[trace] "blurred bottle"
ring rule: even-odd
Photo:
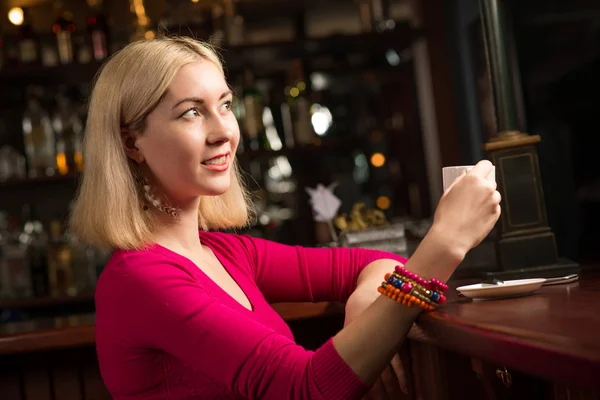
[[[23,23],[18,29],[16,36],[19,50],[19,61],[23,64],[34,64],[39,62],[39,41],[37,36],[33,30],[30,21],[27,8],[23,8]]]
[[[245,150],[271,150],[270,144],[267,138],[265,127],[262,120],[264,109],[264,97],[260,90],[255,85],[254,75],[250,69],[244,70],[244,87],[243,94],[244,114],[242,128],[245,140],[244,147]]]
[[[223,0],[224,4],[224,25],[226,36],[226,41],[229,46],[235,46],[243,44],[244,38],[244,20],[242,16],[236,13],[234,2],[234,0]]]
[[[48,270],[51,294],[54,296],[65,295],[74,295],[77,291],[74,283],[74,279],[72,267],[72,251],[66,239],[62,234],[62,228],[59,220],[52,220],[50,226],[50,238],[48,248]]]
[[[390,16],[390,0],[360,0],[359,4],[360,10],[360,18],[363,31],[368,32],[377,32],[381,33],[383,32],[395,30],[395,21]]]
[[[65,175],[69,173],[81,172],[83,162],[81,153],[83,125],[76,105],[69,96],[65,87],[61,87],[58,91],[55,97],[56,103],[56,108],[52,120],[52,126],[54,130],[56,138],[56,162],[58,171],[61,175]]]
[[[107,18],[106,18],[101,0],[88,0],[88,5],[89,3],[92,13],[88,16],[87,23],[88,31],[91,37],[92,49],[93,56],[96,61],[101,61],[108,57],[109,51],[109,35]]]
[[[292,84],[287,91],[287,102],[289,106],[289,111],[292,123],[295,143],[300,146],[312,144],[316,137],[311,121],[310,108],[311,104],[307,95],[307,84],[304,78],[301,61],[297,61],[293,65],[291,70]]]
[[[9,265],[6,258],[5,251],[10,241],[10,233],[8,229],[8,215],[4,212],[0,212],[0,298],[8,298],[12,297],[11,275],[10,272]]]
[[[72,14],[64,9],[61,2],[57,2],[56,7],[58,12],[58,16],[55,20],[52,26],[52,32],[56,37],[59,59],[62,64],[70,64],[73,60],[73,34],[76,30],[76,26],[72,19]]]
[[[56,158],[55,139],[48,113],[42,106],[40,102],[43,92],[41,88],[28,87],[27,92],[27,107],[24,114],[22,122],[26,154],[28,165],[28,173],[29,177],[53,176],[56,169]]]
[[[10,179],[24,179],[27,177],[25,157],[10,146],[5,145],[0,148],[0,181],[4,181]]]
[[[39,297],[47,296],[50,294],[48,272],[48,266],[46,250],[48,242],[48,237],[45,231],[42,223],[38,220],[32,205],[25,204],[22,209],[23,233],[20,241],[26,245],[27,261],[30,271],[31,283],[33,295]]]
[[[97,279],[96,272],[95,253],[93,249],[77,239],[75,235],[67,231],[64,236],[71,250],[71,267],[73,274],[73,282],[76,293],[88,292],[94,289]]]
[[[1,278],[3,290],[2,290],[4,297],[17,298],[22,298],[29,297],[33,294],[31,272],[29,265],[29,258],[27,253],[29,237],[24,231],[24,226],[19,224],[18,218],[7,218],[7,228],[2,228],[3,232],[0,241],[2,249],[3,270]]]
[[[40,50],[41,64],[45,67],[55,67],[60,63],[56,38],[52,35],[43,35],[40,39]]]
[[[224,45],[225,39],[225,28],[224,15],[225,11],[222,3],[218,1],[214,1],[211,6],[212,30],[211,34],[210,39],[211,44],[221,47]]]

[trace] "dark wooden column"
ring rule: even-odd
[[[509,59],[507,41],[509,27],[506,22],[504,4],[504,0],[480,0],[480,4],[487,58],[493,91],[497,126],[497,134],[485,144],[485,148],[496,168],[496,177],[499,190],[502,195],[502,215],[500,220],[496,244],[497,258],[497,270],[488,273],[489,277],[511,278],[522,277],[547,277],[558,276],[577,271],[578,267],[575,263],[558,257],[554,234],[548,224],[543,190],[538,158],[537,145],[541,139],[539,135],[531,135],[519,131],[516,107],[515,87],[521,83],[514,80],[518,75],[514,69],[518,63]]]

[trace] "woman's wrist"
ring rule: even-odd
[[[426,279],[435,278],[443,282],[447,281],[456,268],[464,259],[468,250],[463,246],[443,229],[434,224],[421,242],[419,246],[405,267]]]

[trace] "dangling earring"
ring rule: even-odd
[[[157,209],[165,214],[169,215],[175,219],[179,219],[179,214],[177,209],[167,205],[164,205],[162,201],[154,194],[154,190],[146,179],[144,179],[145,181],[142,186],[145,199]],[[145,206],[146,211],[148,206]]]
[[[136,181],[146,202],[153,206],[153,207],[177,220],[179,219],[179,213],[177,209],[168,205],[163,204],[163,203],[156,195],[152,187],[147,179],[139,169],[135,166],[133,166],[133,174]],[[145,211],[149,210],[148,204],[144,204],[143,209]]]

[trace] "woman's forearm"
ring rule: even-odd
[[[377,287],[383,280],[383,275],[387,272],[392,272],[398,261],[384,259],[376,261],[367,266],[360,276],[357,289],[361,291],[361,296],[375,298],[372,304],[334,337],[333,343],[339,354],[356,374],[367,384],[371,384],[376,380],[398,350],[416,318],[420,313],[420,307],[408,307],[376,292]],[[426,279],[433,278],[446,281],[465,255],[449,246],[441,246],[442,242],[436,232],[432,230],[424,239],[419,247],[405,266],[409,270]],[[436,271],[437,276],[432,276],[431,271]]]

